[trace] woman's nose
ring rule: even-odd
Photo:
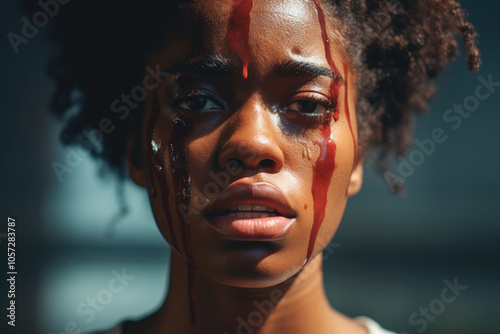
[[[279,126],[274,116],[271,112],[264,104],[257,101],[247,101],[229,120],[223,136],[225,143],[223,144],[219,153],[219,163],[222,168],[226,167],[229,161],[234,160],[238,162],[242,168],[249,170],[259,170],[270,173],[276,173],[280,171],[283,166],[284,160],[284,155],[281,144],[282,138]]]

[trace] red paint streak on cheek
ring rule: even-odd
[[[146,152],[147,158],[153,167],[154,172],[158,180],[160,189],[160,195],[162,199],[162,204],[171,239],[171,246],[175,251],[179,252],[179,246],[173,226],[173,222],[170,210],[169,209],[169,204],[168,199],[170,195],[170,190],[168,186],[164,164],[163,157],[160,151],[153,151],[154,146],[158,149],[159,139],[153,137],[154,127],[158,119],[161,108],[157,100],[157,96],[155,93],[153,97],[154,103],[151,112],[150,120],[147,127],[146,139],[145,143],[144,152]],[[155,199],[157,195],[153,181],[151,192],[151,196]]]
[[[184,139],[187,133],[186,125],[182,122],[176,119],[173,123],[173,130],[168,144],[169,164],[169,172],[172,176],[174,187],[174,195],[177,218],[180,224],[184,250],[187,258],[191,263],[192,257],[190,243],[189,208],[189,204],[191,196],[190,189],[189,172],[185,156],[184,145]]]
[[[248,66],[250,61],[251,51],[249,44],[250,15],[253,5],[253,0],[233,0],[231,8],[226,37],[226,42],[231,50],[235,51],[241,59],[243,64],[243,71],[242,75],[245,80],[248,76]]]
[[[313,224],[310,235],[306,259],[306,263],[310,259],[319,230],[324,220],[327,201],[328,189],[330,185],[335,166],[336,143],[331,139],[331,118],[327,123],[322,125],[320,129],[323,138],[317,143],[320,147],[320,156],[313,167],[313,178],[312,189],[314,217]],[[329,96],[334,101],[338,101],[339,93],[339,89],[341,84],[339,71],[333,60],[326,28],[325,15],[319,0],[314,0],[318,16],[325,53],[325,57],[329,65],[337,80],[333,79],[329,88]],[[339,118],[339,111],[338,106],[334,109],[333,118],[336,122]]]
[[[330,68],[334,74],[337,78],[337,79],[341,77],[340,73],[338,69],[333,60],[331,52],[330,43],[326,29],[325,15],[320,3],[320,0],[314,0],[317,12],[321,30],[321,34],[324,46],[325,56]],[[339,89],[341,84],[340,80],[332,79],[329,89],[329,94],[330,98],[334,101],[338,101]],[[336,122],[339,118],[339,111],[337,106],[334,111],[333,117]]]
[[[348,65],[344,62],[343,69],[344,67],[345,79],[345,112],[346,118],[348,122],[349,127],[353,142],[354,149],[353,168],[355,167],[357,156],[357,145],[350,117],[350,113],[348,95],[348,82],[349,78]]]
[[[185,253],[188,260],[188,294],[190,314],[190,323],[193,324],[196,322],[194,302],[195,302],[195,291],[194,287],[195,273],[195,265],[192,253],[191,234],[190,227],[189,214],[191,195],[191,189],[189,173],[189,167],[187,162],[185,149],[186,145],[185,139],[188,135],[190,126],[179,120],[175,120],[173,131],[169,144],[170,172],[174,181],[176,193],[175,191],[176,212],[181,229],[181,234],[184,246]]]
[[[195,314],[194,310],[195,292],[194,288],[195,266],[192,254],[191,235],[189,221],[189,205],[191,198],[189,172],[185,151],[185,139],[189,130],[185,123],[177,120],[173,122],[173,130],[169,142],[165,147],[159,146],[161,143],[159,139],[153,137],[154,127],[158,120],[161,109],[160,105],[157,100],[157,96],[155,93],[154,98],[154,104],[147,130],[145,148],[148,160],[151,162],[159,183],[162,199],[162,203],[171,237],[172,248],[181,255],[177,239],[176,238],[173,225],[175,221],[179,221],[181,235],[188,264],[188,293],[191,325],[195,323]],[[174,186],[171,192],[168,186],[167,175],[167,170],[164,164],[164,158],[163,154],[166,150],[169,156],[169,169],[168,173],[172,176]],[[172,218],[172,213],[169,209],[169,197],[174,197],[176,210],[174,212],[176,219]],[[152,198],[156,197],[156,192],[152,190]]]
[[[322,125],[321,129],[322,139],[318,143],[320,147],[320,156],[313,166],[313,173],[312,194],[314,203],[313,207],[314,213],[314,217],[313,224],[310,235],[308,248],[307,252],[306,261],[310,259],[318,233],[324,219],[327,201],[328,190],[335,167],[335,162],[336,144],[331,138],[331,130],[330,121],[326,124]]]

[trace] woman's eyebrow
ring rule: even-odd
[[[230,65],[229,60],[226,59],[220,56],[209,56],[207,57],[199,58],[191,61],[187,61],[175,64],[166,70],[165,69],[164,73],[171,74],[188,73],[200,75],[213,76],[225,75],[235,73],[238,71]]]
[[[275,65],[272,70],[272,74],[276,76],[283,77],[311,77],[326,76],[335,80],[339,80],[343,82],[343,78],[339,75],[335,74],[330,68],[320,66],[313,63],[303,61],[299,61],[292,59],[288,60],[288,61]]]
[[[236,75],[240,72],[237,67],[232,65],[230,60],[219,55],[200,58],[190,61],[186,61],[175,64],[163,72],[167,74],[189,73],[198,75],[209,76]],[[282,77],[312,77],[325,76],[337,80],[344,81],[340,75],[336,75],[330,68],[320,66],[310,62],[291,59],[277,64],[271,67],[271,76]]]

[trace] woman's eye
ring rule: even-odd
[[[180,99],[176,104],[178,108],[188,111],[199,112],[217,110],[221,110],[222,108],[220,105],[209,98],[204,96],[190,96]]]
[[[280,108],[281,113],[288,119],[294,122],[303,124],[307,126],[314,126],[318,124],[322,124],[328,120],[330,111],[336,108],[336,102],[333,101],[319,94],[308,94],[307,96],[299,97],[293,100],[289,103]]]
[[[307,100],[298,100],[282,108],[282,110],[302,113],[309,114],[319,114],[323,113],[327,111],[327,108],[323,105],[319,103]]]

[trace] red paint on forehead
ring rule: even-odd
[[[250,15],[253,5],[253,0],[233,0],[231,8],[226,37],[226,42],[231,50],[235,51],[241,59],[243,64],[243,68],[242,72],[243,78],[248,78],[248,66],[250,61],[251,51],[249,44]]]

